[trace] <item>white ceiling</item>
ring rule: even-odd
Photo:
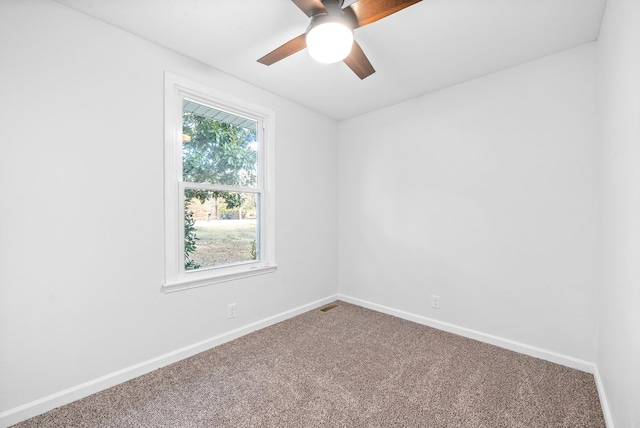
[[[337,120],[342,120],[408,99],[586,43],[597,39],[606,0],[425,0],[388,17],[355,31],[356,39],[377,71],[362,82],[344,63],[325,65],[312,61],[305,49],[269,67],[255,61],[288,40],[305,32],[309,19],[290,0],[56,0],[96,18],[202,62]],[[354,1],[346,0],[345,7]]]

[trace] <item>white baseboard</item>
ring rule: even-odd
[[[614,428],[613,421],[608,405],[603,385],[596,365],[589,362],[485,333],[367,301],[345,295],[339,294],[321,299],[250,324],[140,363],[36,400],[0,413],[0,427],[7,427],[32,417],[132,379],[235,339],[335,301],[340,300],[410,321],[487,343],[524,354],[594,374],[596,385],[599,395],[607,428]]]
[[[490,344],[513,351],[593,374],[607,428],[614,428],[613,417],[606,396],[605,389],[596,364],[590,362],[507,339],[426,317],[356,298],[338,293],[339,300],[417,323]]]
[[[243,336],[252,332],[272,325],[322,306],[337,300],[337,295],[333,295],[281,313],[191,345],[120,370],[22,405],[4,412],[0,413],[0,427],[7,427],[43,413],[60,406],[64,405],[145,374],[157,369],[179,361]]]
[[[613,419],[606,396],[604,385],[600,376],[597,365],[594,368],[594,377],[600,401],[606,425],[607,428],[614,428],[614,424]]]
[[[490,344],[513,351],[593,374],[600,401],[600,403],[607,428],[614,428],[613,417],[606,396],[605,389],[596,364],[590,362],[507,339],[426,317],[345,295],[338,294],[339,300],[417,323]]]
[[[489,334],[441,321],[378,304],[341,294],[338,294],[338,299],[350,303],[400,318],[476,340],[527,355],[590,373],[594,372],[595,365],[590,362],[539,348]]]

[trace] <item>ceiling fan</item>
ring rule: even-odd
[[[311,55],[320,62],[328,63],[342,61],[361,79],[365,78],[374,73],[375,71],[359,44],[353,39],[353,30],[377,21],[416,3],[422,0],[358,0],[343,9],[344,0],[292,0],[311,20],[306,32],[282,45],[258,60],[262,64],[271,65],[307,47]]]

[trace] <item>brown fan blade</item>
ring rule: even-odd
[[[306,46],[306,41],[305,34],[303,34],[285,43],[271,52],[267,54],[261,58],[256,61],[266,65],[270,65],[287,57],[305,48]]]
[[[421,1],[422,0],[359,0],[344,8],[343,10],[347,16],[354,18],[357,23],[356,28],[364,26],[379,20],[412,5]]]
[[[326,9],[323,4],[321,0],[292,0],[293,3],[300,9],[309,17],[312,17],[320,13],[326,13]]]
[[[358,43],[354,41],[351,52],[343,61],[361,80],[367,77],[375,72],[375,70],[362,49]]]

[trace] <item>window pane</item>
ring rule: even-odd
[[[258,156],[256,138],[257,122],[238,116],[183,99],[183,180],[187,182],[209,183],[232,186],[257,187],[257,161]]]
[[[258,220],[258,193],[248,193],[224,192],[193,189],[185,189],[185,270],[191,270],[221,266],[254,261],[259,259]]]

